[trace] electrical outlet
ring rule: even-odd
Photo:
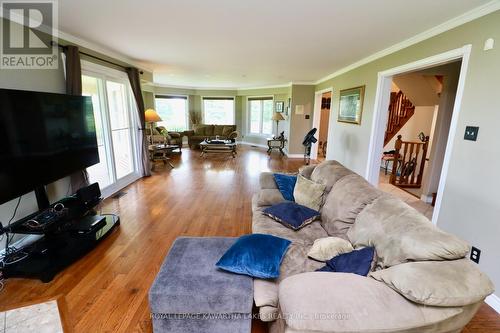
[[[473,246],[471,249],[470,258],[473,261],[477,263],[479,263],[481,251],[477,248]]]
[[[476,141],[477,139],[479,128],[480,127],[471,126],[467,126],[465,130],[464,140]]]

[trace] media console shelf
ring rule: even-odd
[[[2,270],[4,278],[31,278],[38,279],[44,282],[51,282],[55,275],[92,250],[120,224],[120,218],[116,215],[103,215],[100,223],[93,228],[79,228],[89,216],[95,216],[99,221],[100,215],[91,215],[92,208],[83,207],[73,198],[66,198],[64,202],[68,208],[67,216],[59,219],[42,230],[33,230],[26,225],[27,220],[39,212],[12,224],[9,229],[10,233],[40,235],[39,239],[19,250],[27,255],[16,261],[5,265]],[[49,209],[53,207],[58,203],[54,203]]]

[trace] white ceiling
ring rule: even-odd
[[[488,0],[259,0],[105,0],[59,0],[59,30],[129,57],[153,70],[155,83],[176,86],[216,88],[239,88],[285,84],[289,82],[313,82],[352,63],[440,24],[488,2]]]

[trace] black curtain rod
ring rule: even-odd
[[[99,57],[80,51],[79,52],[79,53],[88,57],[104,62],[108,63],[126,70],[131,67],[124,66],[116,63]],[[52,41],[51,44],[52,46],[56,46],[62,49],[63,50],[67,49],[67,46],[59,44],[59,43]],[[143,72],[144,71],[140,71],[139,72],[142,76]]]

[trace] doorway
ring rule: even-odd
[[[412,159],[391,161],[391,177],[407,176],[407,179],[403,179],[403,186],[412,177],[412,182],[419,177],[422,194],[426,193],[425,198],[416,198],[427,202],[436,199],[432,215],[432,223],[437,223],[441,201],[455,135],[468,62],[471,46],[467,45],[464,47],[385,71],[379,73],[378,84],[377,88],[366,178],[375,186],[379,185],[381,173],[381,161],[388,143],[386,133],[393,119],[389,119],[389,110],[395,87],[400,88],[397,84],[398,79],[415,75],[432,75],[436,70],[447,67],[456,68],[456,76],[450,75],[447,80],[449,88],[444,87],[439,99],[437,114],[433,114],[431,128],[428,135],[424,134],[422,138],[412,138],[413,134],[406,139],[401,136],[393,150],[401,150],[395,155],[399,158],[405,154],[410,155],[412,148],[414,153]],[[427,139],[428,150],[424,156],[423,152],[424,143]],[[431,190],[434,195],[429,199],[427,195]],[[429,144],[431,137],[431,131],[433,139]],[[417,148],[420,155],[416,154]]]
[[[311,159],[316,160],[320,162],[325,160],[327,155],[329,129],[331,105],[332,95],[333,89],[329,88],[315,93],[315,101],[313,117],[313,128],[317,128],[316,138],[318,139],[318,142],[312,146],[311,155]]]
[[[137,119],[133,116],[134,106],[126,74],[106,68],[101,70],[99,65],[83,63],[82,77],[82,94],[91,97],[93,106],[98,145],[99,163],[87,168],[91,183],[98,182],[104,197],[109,196],[139,178],[137,151]]]

